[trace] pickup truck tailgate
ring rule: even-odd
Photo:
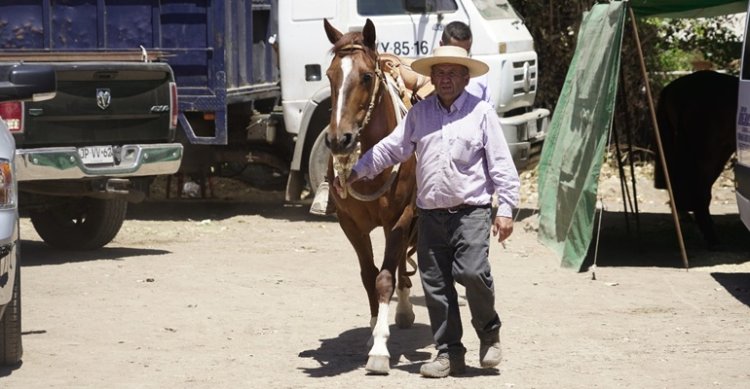
[[[15,134],[17,142],[21,147],[72,146],[106,144],[170,142],[174,140],[175,129],[170,124],[172,109],[176,109],[171,90],[173,79],[170,67],[164,63],[105,63],[67,63],[52,63],[56,70],[58,83],[56,98],[42,102],[26,103],[24,111],[24,132]]]

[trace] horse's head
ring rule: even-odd
[[[332,110],[330,123],[326,137],[326,144],[334,155],[350,154],[355,148],[361,131],[366,124],[373,109],[380,79],[379,70],[377,66],[378,58],[376,43],[375,25],[368,18],[362,31],[343,34],[324,19],[324,27],[329,40],[334,46],[332,50],[333,58],[327,72],[327,76],[330,82]]]

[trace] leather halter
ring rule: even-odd
[[[375,60],[375,73],[376,79],[373,87],[373,91],[371,97],[365,116],[365,117],[360,125],[361,130],[369,123],[372,113],[374,109],[380,86],[381,82],[383,82],[383,74],[380,68],[379,59],[379,55]],[[356,44],[347,44],[337,51],[339,52],[344,51],[350,53],[357,50],[361,50],[364,51],[365,49],[362,45]]]
[[[354,199],[365,202],[373,201],[380,197],[389,190],[395,180],[401,164],[394,165],[391,174],[384,185],[374,193],[370,194],[361,194],[350,185],[346,183],[353,167],[359,159],[361,151],[361,146],[358,141],[355,149],[349,154],[342,156],[333,155],[333,164],[335,175],[340,181],[343,190],[340,194],[342,199],[347,197],[347,192],[351,194]],[[365,116],[359,127],[362,131],[370,120],[376,104],[376,99],[378,98],[381,82],[387,89],[386,81],[380,66],[380,59],[378,55],[375,60],[375,80],[371,97]],[[345,51],[350,53],[356,50],[365,50],[364,46],[357,44],[348,44],[339,49],[337,52]]]

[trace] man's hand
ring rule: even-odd
[[[510,236],[513,230],[513,219],[508,217],[496,216],[494,219],[492,229],[493,236],[498,236],[498,242],[502,243],[506,239]]]

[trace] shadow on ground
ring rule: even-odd
[[[276,194],[269,194],[269,198],[261,201],[251,201],[203,199],[187,199],[149,200],[141,203],[129,205],[127,218],[133,220],[174,221],[211,219],[216,220],[222,220],[237,216],[248,215],[257,215],[265,218],[295,221],[326,222],[336,223],[336,216],[317,216],[309,213],[310,202],[286,203]]]
[[[63,250],[53,248],[41,242],[37,241],[21,240],[22,260],[22,267],[32,266],[55,265],[74,262],[82,262],[96,260],[124,260],[131,257],[144,256],[150,256],[167,254],[170,252],[165,250],[119,247],[105,247],[95,250]]]
[[[625,266],[666,267],[684,268],[684,265],[672,215],[668,213],[640,213],[637,221],[632,213],[628,215],[622,212],[604,212],[599,236],[598,253],[596,247],[597,235],[595,231],[583,269],[594,263],[595,253],[597,266]],[[708,250],[695,222],[689,217],[680,217],[681,227],[688,263],[690,268],[730,264],[739,264],[750,261],[750,234],[737,214],[713,215],[717,231],[722,240],[722,246],[717,250]]]
[[[733,296],[742,303],[750,307],[750,273],[723,273],[717,272],[715,273],[711,273],[712,277],[720,284]]]
[[[367,345],[371,332],[370,328],[356,328],[344,332],[333,338],[321,339],[320,347],[316,349],[306,350],[299,353],[299,358],[312,358],[321,366],[313,368],[300,368],[305,373],[311,377],[328,377],[341,375],[364,367],[367,361],[367,354],[369,350]],[[399,329],[394,325],[390,326],[390,335],[388,346],[391,357],[390,361],[391,367],[418,373],[419,365],[431,358],[431,353],[420,350],[433,344],[430,326],[423,324],[415,323],[410,329]],[[413,362],[406,365],[396,365],[404,359]]]

